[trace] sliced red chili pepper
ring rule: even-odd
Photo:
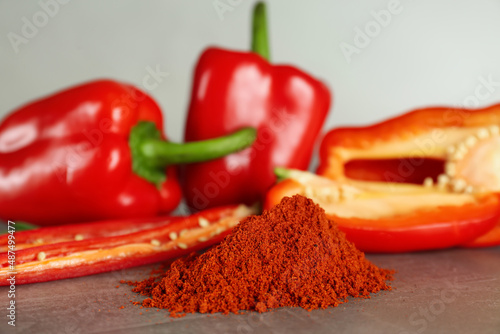
[[[338,182],[306,172],[296,171],[287,171],[289,178],[277,184],[268,192],[265,206],[268,208],[278,203],[282,197],[298,193],[312,199],[324,209],[346,234],[347,238],[360,249],[367,252],[399,252],[438,249],[461,245],[487,232],[493,228],[500,217],[500,209],[498,197],[493,194],[482,195],[450,193],[413,185],[360,182]]]
[[[188,217],[174,219],[169,222],[158,227],[154,227],[131,233],[108,237],[99,237],[86,240],[66,242],[58,242],[24,249],[15,252],[15,267],[11,267],[8,260],[9,252],[0,254],[0,285],[8,284],[7,278],[15,271],[16,284],[22,284],[47,281],[88,275],[162,261],[205,248],[218,242],[243,218],[257,212],[253,209],[242,205],[210,209]],[[98,229],[100,222],[85,225],[89,229]],[[48,239],[49,235],[42,228],[37,231]],[[16,238],[21,235],[26,232],[15,233]],[[69,230],[73,231],[75,227],[69,226]],[[130,226],[125,229],[129,230]]]
[[[108,237],[128,234],[169,224],[176,220],[182,219],[182,217],[170,216],[159,216],[148,218],[137,218],[118,220],[112,220],[96,222],[82,223],[69,225],[53,226],[24,231],[21,233],[16,233],[16,250],[18,251],[22,249],[40,246],[46,244],[50,244],[83,240],[101,237]],[[0,236],[0,252],[4,252],[8,250],[8,234],[4,234]]]

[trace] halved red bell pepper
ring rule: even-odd
[[[121,221],[99,222],[58,227],[57,231],[53,228],[42,228],[34,230],[9,234],[1,239],[1,246],[9,250],[0,254],[0,285],[9,285],[8,278],[14,275],[16,284],[34,283],[83,276],[152,263],[178,257],[207,247],[221,241],[240,220],[251,214],[257,213],[255,209],[241,205],[209,209],[187,217],[166,217],[143,220],[149,227],[137,231],[131,230],[131,224],[137,225],[137,220],[125,221],[123,230],[118,227]],[[41,239],[46,243],[32,246],[17,251],[17,243],[15,248],[9,247],[8,240],[20,241],[19,240],[29,241]],[[76,231],[82,236],[78,240],[62,241],[58,233],[68,236],[73,236]],[[94,232],[103,226],[108,227],[109,235],[96,237]]]
[[[495,227],[490,231],[483,235],[473,240],[462,245],[462,246],[467,247],[475,248],[484,247],[488,247],[499,246],[500,244],[500,220]]]
[[[228,136],[203,142],[180,144],[167,142],[162,132],[163,120],[160,109],[151,97],[130,85],[108,80],[100,80],[83,84],[57,93],[26,105],[12,113],[0,123],[0,219],[25,221],[39,225],[48,225],[116,218],[147,217],[169,212],[176,208],[181,198],[181,192],[173,165],[216,158],[249,146],[255,138],[255,129],[243,129]]]
[[[477,193],[500,192],[500,105],[495,105],[486,108],[475,110],[456,108],[431,108],[416,110],[368,127],[350,127],[334,129],[327,133],[321,145],[320,154],[321,161],[317,173],[337,181],[357,180],[362,181],[415,183],[431,188],[460,193]],[[500,221],[494,231],[470,245],[500,245]]]
[[[223,135],[245,126],[251,126],[257,128],[257,139],[251,147],[238,153],[204,163],[197,163],[184,166],[183,187],[187,205],[194,211],[215,206],[238,203],[252,204],[263,199],[267,190],[275,181],[273,170],[275,166],[285,166],[291,168],[308,169],[314,145],[330,107],[331,98],[328,88],[321,82],[304,72],[294,67],[285,65],[274,65],[269,62],[264,6],[261,2],[255,7],[252,52],[238,52],[212,48],[207,49],[201,56],[196,67],[185,133],[185,141],[201,140]]]
[[[445,248],[463,244],[490,231],[500,218],[499,198],[494,194],[476,194],[454,193],[407,184],[387,184],[383,183],[333,180],[303,171],[278,169],[278,173],[286,179],[275,185],[267,194],[265,206],[267,208],[277,204],[285,196],[300,194],[310,198],[322,207],[352,242],[362,251],[384,253],[413,251]]]

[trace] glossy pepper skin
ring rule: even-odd
[[[273,170],[277,165],[300,169],[308,168],[314,145],[329,110],[331,101],[330,92],[324,84],[306,73],[294,67],[285,65],[274,65],[257,53],[232,51],[215,48],[209,48],[202,53],[195,70],[190,105],[185,129],[185,141],[201,140],[223,135],[241,127],[250,126],[257,128],[257,138],[252,147],[220,159],[202,163],[191,164],[184,167],[183,188],[188,206],[195,210],[221,205],[236,203],[250,204],[261,200],[267,190],[275,181]]]
[[[80,85],[30,103],[13,112],[0,125],[0,218],[6,220],[22,220],[41,225],[47,225],[127,217],[147,217],[169,212],[176,208],[181,198],[181,192],[174,167],[164,167],[169,164],[158,160],[150,168],[140,169],[158,157],[144,157],[142,144],[147,144],[149,152],[156,152],[150,145],[167,145],[167,151],[174,148],[168,145],[180,145],[166,142],[162,133],[163,121],[160,108],[148,95],[130,85],[108,80],[99,80]],[[131,138],[137,139],[134,146]],[[153,178],[147,180],[143,175]]]
[[[163,261],[185,255],[211,246],[221,241],[242,218],[256,213],[255,208],[241,206],[226,206],[203,211],[187,217],[157,217],[101,221],[53,227],[45,227],[33,230],[20,232],[11,232],[0,236],[0,286],[10,284],[8,278],[15,272],[16,284],[24,284],[49,281],[84,276]]]
[[[83,84],[23,106],[4,120],[0,125],[0,219],[23,220],[42,225],[48,225],[117,217],[152,216],[162,212],[169,212],[177,206],[182,195],[173,168],[168,169],[169,177],[159,188],[136,175],[132,171],[132,161],[127,139],[132,127],[141,120],[154,122],[158,130],[163,127],[162,115],[158,105],[148,96],[132,86],[108,80],[102,80]]]
[[[414,110],[376,124],[364,127],[347,127],[333,129],[326,134],[321,144],[318,174],[336,181],[366,183],[378,183],[387,192],[394,188],[391,183],[410,183],[423,185],[424,188],[439,190],[443,192],[480,194],[489,193],[495,194],[500,193],[500,173],[496,162],[500,157],[500,104],[480,109],[450,108],[443,107]],[[473,241],[466,241],[465,246],[475,247],[500,245],[500,220],[494,229]]]

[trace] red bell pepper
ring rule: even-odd
[[[351,127],[334,129],[325,136],[320,149],[321,161],[317,173],[331,179],[343,182],[357,181],[385,183],[387,188],[392,187],[391,182],[421,184],[430,189],[460,193],[500,193],[500,172],[498,166],[500,155],[500,105],[495,105],[490,107],[478,110],[451,108],[432,108],[416,110],[368,127]],[[500,222],[487,236],[482,236],[476,241],[466,243],[472,247],[500,245]]]
[[[346,233],[347,239],[354,243],[358,249],[367,252],[388,253],[438,249],[461,245],[489,232],[500,218],[500,204],[498,196],[494,194],[473,194],[446,192],[409,184],[393,184],[350,181],[336,181],[307,172],[277,169],[278,173],[287,178],[269,190],[266,199],[265,208],[269,208],[277,204],[285,196],[300,194],[310,198],[325,209],[326,214],[337,223],[340,229]]]
[[[483,235],[482,235],[475,239],[462,245],[462,246],[471,248],[488,247],[499,246],[500,244],[500,219],[499,221],[494,228],[487,233]]]
[[[199,140],[224,135],[241,127],[250,126],[257,128],[257,138],[252,147],[227,157],[204,163],[197,163],[184,166],[183,187],[187,205],[194,210],[234,203],[243,203],[250,204],[262,199],[266,191],[276,181],[272,170],[277,166],[286,166],[291,168],[304,169],[308,168],[314,144],[330,107],[330,92],[324,84],[299,69],[284,65],[273,65],[269,63],[264,6],[261,2],[256,6],[254,14],[254,31],[252,52],[237,52],[214,48],[207,49],[201,56],[196,67],[185,133],[185,141]]]
[[[255,129],[243,129],[228,136],[203,142],[182,144],[167,142],[161,131],[163,124],[160,108],[148,95],[129,85],[107,80],[100,80],[74,87],[26,105],[9,115],[0,125],[0,219],[26,221],[40,225],[46,225],[126,217],[147,217],[169,212],[176,208],[181,198],[181,193],[173,164],[201,161],[216,158],[249,146],[255,137]]]
[[[8,250],[0,254],[0,285],[9,285],[8,278],[14,276],[16,284],[42,282],[89,275],[162,261],[188,254],[220,242],[240,220],[249,215],[256,213],[255,209],[241,205],[209,209],[188,217],[158,217],[143,220],[149,226],[138,231],[131,230],[131,226],[140,226],[137,219],[69,225],[54,228],[48,227],[24,232],[10,233],[1,239],[0,246]],[[21,239],[26,243],[33,243],[30,247],[17,250],[17,244]],[[96,236],[95,232],[103,226],[107,228],[109,234]],[[61,240],[60,234],[72,237],[78,235],[82,236],[76,240]],[[44,244],[38,245],[36,240],[44,240]]]

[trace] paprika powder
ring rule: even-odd
[[[278,205],[259,216],[255,215],[244,218],[220,244],[201,255],[193,254],[175,261],[159,281],[152,278],[137,283],[133,291],[150,296],[142,302],[142,306],[168,309],[171,316],[181,316],[193,312],[210,313],[221,312],[226,314],[243,310],[254,310],[260,312],[279,307],[301,307],[307,310],[336,306],[347,301],[348,296],[370,298],[370,293],[392,289],[385,281],[392,280],[393,271],[378,268],[366,259],[363,253],[347,240],[334,221],[328,219],[324,211],[310,199],[300,195],[285,197]]]

